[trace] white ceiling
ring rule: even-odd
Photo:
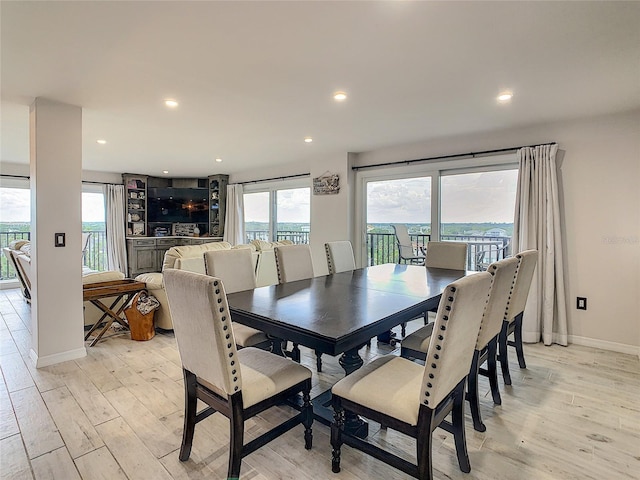
[[[83,107],[83,169],[116,172],[130,171],[159,175],[166,168],[172,176],[194,176],[245,171],[253,167],[301,161],[320,161],[323,157],[472,132],[480,132],[640,108],[640,2],[271,2],[13,2],[1,1],[2,162],[28,163],[28,105],[38,96]],[[511,105],[499,105],[494,98],[505,88],[515,93]],[[339,104],[331,98],[335,90],[346,90],[350,98]],[[181,102],[177,110],[167,110],[162,100],[171,97]],[[313,136],[313,144],[304,144],[303,137]],[[95,142],[99,137],[109,141],[102,147]],[[223,157],[223,164],[215,164],[214,157]]]

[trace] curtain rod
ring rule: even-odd
[[[298,174],[285,176],[275,177],[257,180],[248,181],[242,182],[238,182],[238,184],[242,184],[243,185],[245,184],[258,183],[276,180],[283,180],[292,178],[305,177],[310,176],[310,173],[301,173],[303,174]]]
[[[408,165],[414,163],[457,158],[466,157],[474,158],[478,156],[489,156],[492,154],[504,153],[509,152],[514,152],[522,148],[530,147],[531,148],[539,145],[529,145],[527,146],[523,146],[475,152],[438,156],[426,158],[382,163],[369,165],[357,166],[352,167],[352,170],[358,170],[385,166],[400,165]],[[552,142],[542,145],[555,145],[557,142]]]
[[[87,184],[108,185],[124,185],[121,183],[110,183],[106,182],[88,181],[84,181],[84,180],[80,183]],[[30,176],[22,175],[0,174],[0,177],[12,178],[25,179],[30,179]]]

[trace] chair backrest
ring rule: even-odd
[[[204,252],[204,258],[205,270],[207,275],[221,279],[224,282],[226,293],[234,293],[239,291],[250,290],[256,288],[256,282],[252,259],[252,251],[249,249],[233,249],[231,250],[213,250]]]
[[[242,389],[242,378],[225,290],[221,280],[217,278],[177,269],[167,269],[163,272],[164,282],[176,339],[183,367],[201,379],[217,393],[223,396],[231,395]]]
[[[356,267],[352,246],[349,241],[335,241],[326,243],[325,244],[325,249],[329,274],[331,274],[354,270]]]
[[[435,408],[461,380],[468,375],[480,326],[483,310],[488,298],[492,279],[490,273],[484,272],[467,276],[447,286],[442,295],[426,357],[421,394],[423,403],[431,408]]]
[[[519,260],[515,256],[492,263],[487,271],[493,278],[491,286],[489,298],[484,311],[476,346],[477,351],[483,349],[501,330],[505,311],[511,295],[515,276]]]
[[[538,258],[538,250],[526,250],[515,255],[519,262],[512,294],[505,314],[505,319],[511,321],[515,316],[524,311]]]
[[[468,247],[467,243],[461,242],[444,242],[430,241],[427,245],[425,265],[427,267],[457,270],[466,270],[467,252]]]
[[[415,258],[416,254],[408,232],[407,226],[403,224],[390,224],[394,230],[395,235],[400,257],[405,259],[408,258]]]
[[[314,274],[312,259],[309,245],[305,244],[299,244],[295,245],[279,246],[274,248],[279,282],[283,283],[312,278]]]
[[[90,238],[92,234],[91,232],[83,232],[82,235],[82,259],[85,256],[87,251]]]

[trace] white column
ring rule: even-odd
[[[81,206],[82,194],[82,111],[80,107],[59,103],[38,97],[30,107],[30,157],[31,199],[31,238],[32,242],[31,263],[32,298],[31,306],[32,344],[31,357],[37,368],[85,356],[83,322],[81,273],[82,269],[81,246],[82,214]],[[64,234],[65,246],[55,247],[56,234]]]

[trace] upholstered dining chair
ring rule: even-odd
[[[435,322],[435,332],[428,347],[427,360],[424,366],[394,355],[380,357],[337,382],[332,388],[332,403],[334,410],[334,421],[331,426],[332,471],[340,472],[341,448],[343,443],[360,450],[408,474],[423,480],[433,478],[431,461],[432,433],[438,426],[453,434],[460,470],[469,473],[470,465],[466,447],[464,412],[465,380],[472,357],[491,283],[491,274],[483,273],[465,277],[447,286],[442,295]],[[344,429],[346,412],[363,416],[416,439],[417,453],[417,466],[381,448],[349,434]],[[451,422],[444,419],[451,413]]]
[[[428,268],[436,268],[456,270],[466,270],[467,254],[468,244],[463,242],[449,242],[429,241],[426,249],[425,266]],[[406,322],[401,325],[401,334],[404,340],[406,334]],[[428,312],[424,313],[424,324],[427,325],[428,321]],[[409,340],[409,343],[415,341],[415,335],[414,338]],[[437,309],[430,311],[434,313]]]
[[[207,275],[219,278],[224,282],[226,293],[255,289],[256,285],[255,273],[252,260],[252,254],[250,249],[231,249],[229,250],[212,250],[204,252],[204,262]],[[236,344],[240,348],[251,346],[264,349],[271,349],[271,342],[264,333],[256,329],[238,323],[232,322]]]
[[[391,224],[392,228],[393,228],[399,253],[399,262],[401,263],[424,264],[425,257],[415,244],[412,242],[406,225],[402,224]]]
[[[507,347],[511,346],[515,347],[519,365],[520,368],[526,368],[522,339],[522,324],[523,314],[529,293],[537,261],[538,254],[538,250],[528,250],[519,253],[515,256],[519,261],[512,294],[506,310],[501,332],[499,338],[499,357],[504,382],[507,386],[512,384],[509,368]],[[508,340],[509,335],[513,333],[514,337],[513,341]]]
[[[174,331],[183,368],[185,395],[184,427],[179,459],[185,462],[190,456],[196,424],[218,411],[230,420],[230,449],[228,467],[228,478],[239,479],[242,458],[299,424],[304,424],[304,447],[309,450],[312,446],[312,430],[313,414],[310,400],[311,374],[310,370],[290,360],[259,349],[250,347],[237,351],[223,282],[218,278],[176,269],[167,269],[164,273],[165,286],[174,326]],[[302,394],[303,407],[299,413],[244,445],[244,427],[245,421],[297,394]],[[197,413],[198,399],[209,406]]]
[[[308,244],[296,244],[292,245],[278,246],[274,248],[279,283],[285,283],[313,278],[314,272],[310,248]],[[295,361],[300,361],[300,353],[299,346],[294,343],[292,350],[289,354]],[[316,367],[319,374],[322,370],[322,366],[321,353],[316,350]]]
[[[489,379],[493,402],[497,405],[501,404],[497,372],[497,346],[506,307],[511,295],[518,259],[512,257],[492,263],[488,270],[492,278],[490,294],[482,316],[482,321],[468,376],[468,398],[475,431],[483,431],[487,430],[481,418],[478,388],[478,374],[486,375]],[[429,342],[434,330],[433,324],[428,324],[420,329],[413,339],[410,334],[403,342],[401,346],[401,357],[425,360],[427,356]],[[486,361],[487,367],[486,371],[479,369]]]
[[[352,246],[350,241],[335,241],[331,242],[325,243],[325,249],[329,274],[331,274],[355,270],[356,266]]]
[[[297,244],[293,245],[279,246],[274,248],[275,253],[279,284],[312,278],[314,274],[311,252],[310,248],[308,244]]]

